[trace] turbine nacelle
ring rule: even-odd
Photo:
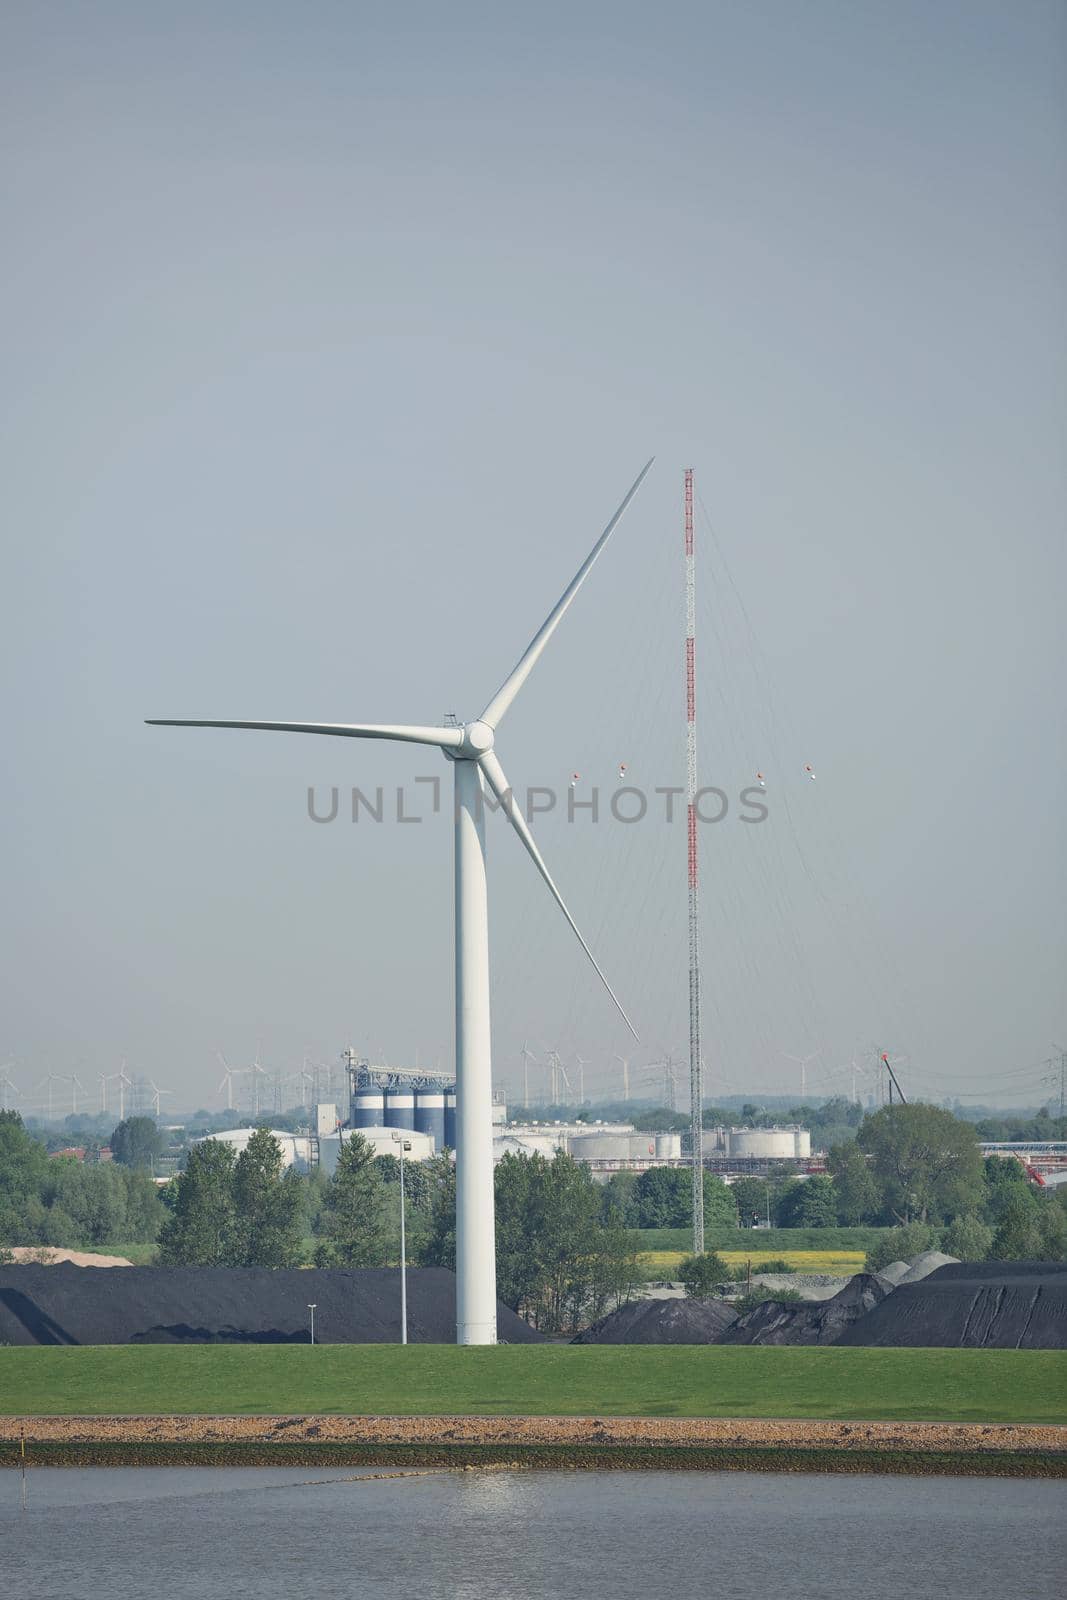
[[[494,748],[495,737],[494,730],[484,721],[478,719],[461,726],[462,742],[451,750],[446,751],[447,755],[456,760],[479,760]]]

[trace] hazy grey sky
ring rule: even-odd
[[[214,1094],[216,1049],[275,1068],[356,1045],[399,1062],[451,1060],[451,840],[445,815],[412,827],[307,821],[307,784],[375,787],[446,769],[430,752],[292,737],[146,729],[145,715],[438,721],[476,715],[561,590],[647,455],[656,470],[503,728],[498,749],[513,782],[613,786],[620,760],[641,786],[682,782],[680,470],[692,463],[720,548],[699,522],[701,775],[732,793],[767,771],[769,822],[703,830],[708,1093],[794,1085],[797,1071],[780,1053],[821,1051],[808,1082],[829,1090],[858,1044],[906,1053],[912,1092],[1037,1097],[1041,1059],[1067,1034],[1063,863],[1064,292],[1064,9],[1041,0],[633,5],[100,4],[2,8],[5,491],[3,1051],[30,1102],[45,1070],[146,1070],[189,1105]],[[537,827],[548,862],[643,1032],[633,1069],[687,1039],[684,840],[678,827],[569,824],[557,812]],[[514,1087],[522,1039],[589,1057],[587,1087],[607,1087],[622,1028],[520,848],[498,818],[490,836],[496,1073]]]

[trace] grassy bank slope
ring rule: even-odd
[[[691,1416],[1067,1423],[1067,1351],[706,1347],[660,1347],[244,1346],[37,1347],[0,1349],[0,1413],[7,1415],[280,1414],[298,1413]]]

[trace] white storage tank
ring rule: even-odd
[[[764,1128],[760,1129],[731,1129],[729,1135],[729,1156],[734,1157],[792,1159],[797,1155],[797,1129]],[[810,1134],[808,1138],[810,1151]]]
[[[644,1133],[624,1134],[590,1133],[570,1136],[567,1142],[568,1153],[576,1160],[647,1160],[656,1156],[657,1135]],[[678,1139],[680,1148],[680,1136],[672,1136]]]
[[[800,1158],[808,1158],[811,1154],[811,1139],[810,1130],[798,1128],[794,1130],[795,1144],[795,1155]]]
[[[665,1133],[655,1135],[655,1158],[660,1159],[678,1159],[681,1155],[681,1135],[677,1133]]]

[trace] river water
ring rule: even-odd
[[[1067,1494],[1061,1481],[728,1473],[538,1472],[446,1473],[369,1481],[366,1469],[153,1469],[36,1469],[28,1473],[25,1511],[17,1472],[0,1472],[0,1588],[12,1600],[243,1600],[309,1596],[319,1600],[603,1600],[639,1596],[652,1600],[776,1600],[780,1597],[863,1600],[1004,1600],[1005,1594],[1057,1595],[1067,1555]]]

